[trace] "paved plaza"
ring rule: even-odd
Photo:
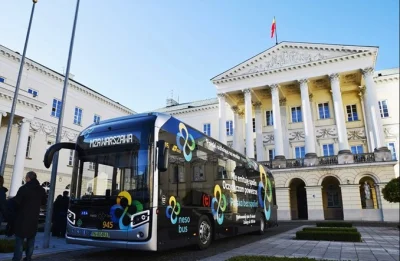
[[[307,226],[300,227],[278,235],[252,243],[218,255],[200,260],[203,261],[224,261],[231,257],[241,255],[254,255],[284,257],[306,257],[318,259],[333,260],[386,261],[399,261],[399,229],[392,227],[357,227],[362,236],[363,242],[358,243],[342,242],[313,241],[301,240],[292,240],[295,236],[296,232]]]

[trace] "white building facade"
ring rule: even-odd
[[[169,113],[209,135],[268,166],[274,174],[278,207],[278,218],[282,220],[299,219],[320,220],[329,219],[391,221],[399,221],[399,205],[387,202],[381,194],[385,184],[398,175],[399,125],[399,68],[375,71],[378,47],[354,46],[287,42],[283,42],[211,79],[217,90],[217,98],[183,104],[168,100],[168,106],[157,110]]]
[[[15,114],[4,176],[5,182],[5,187],[9,188],[8,196],[15,196],[18,189],[22,184],[26,172],[33,170],[38,174],[38,180],[46,190],[50,187],[50,181],[51,169],[46,169],[43,164],[43,159],[46,149],[55,142],[58,122],[60,114],[62,91],[64,80],[64,76],[36,62],[26,58],[24,66]],[[134,111],[112,100],[73,80],[71,74],[66,99],[62,132],[62,141],[74,142],[80,131],[94,122],[135,113]],[[0,45],[0,157],[3,150],[6,133],[21,59],[20,54]],[[73,160],[73,151],[62,150],[59,154],[59,160],[56,187],[56,196],[69,189],[71,179]],[[90,180],[90,172],[93,172],[93,167],[88,164],[85,179]],[[83,187],[88,182],[84,181]]]

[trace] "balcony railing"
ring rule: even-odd
[[[278,164],[276,163],[273,164],[273,161],[264,161],[260,163],[264,165],[271,169],[281,169],[311,167],[339,165],[338,155],[334,155],[332,156],[328,156],[318,157],[315,164],[309,165],[304,165],[305,159],[290,159],[280,160]],[[364,153],[362,154],[353,154],[354,164],[367,163],[371,163],[376,162],[375,153]]]

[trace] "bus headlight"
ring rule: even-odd
[[[132,214],[131,221],[131,227],[134,228],[139,226],[143,224],[148,222],[150,218],[150,210],[144,210],[146,211],[139,212],[133,215]],[[139,235],[138,236],[139,238]]]
[[[75,225],[76,218],[76,214],[69,209],[68,208],[67,220],[73,225]]]

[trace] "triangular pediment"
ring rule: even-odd
[[[248,75],[260,72],[263,72],[288,67],[321,61],[355,54],[365,52],[378,52],[378,47],[359,46],[324,44],[306,43],[286,42],[282,42],[238,65],[211,79],[212,81],[216,81],[244,75]]]

